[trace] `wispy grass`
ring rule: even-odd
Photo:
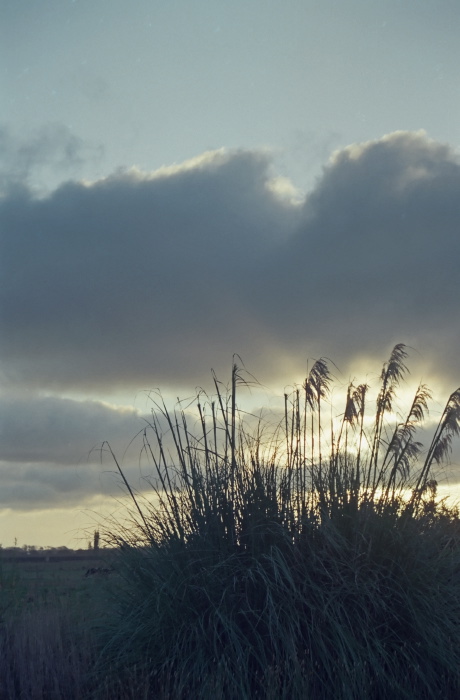
[[[426,451],[416,437],[423,424],[431,395],[426,385],[419,385],[406,417],[395,422],[397,391],[407,372],[405,345],[398,344],[383,367],[372,418],[367,384],[349,384],[344,407],[337,420],[327,419],[332,378],[328,362],[322,358],[313,365],[303,384],[285,396],[285,413],[280,425],[267,435],[262,422],[252,431],[237,407],[238,390],[246,383],[244,372],[235,362],[228,391],[215,379],[215,396],[198,395],[193,430],[181,405],[171,412],[159,398],[143,436],[143,449],[153,467],[151,506],[145,505],[126,482],[134,504],[132,525],[112,530],[112,540],[119,548],[118,570],[123,580],[110,626],[103,631],[100,670],[114,669],[118,684],[134,668],[148,679],[151,697],[190,698],[371,698],[456,697],[460,695],[460,579],[459,518],[456,510],[437,500],[434,467],[447,458],[453,439],[460,431],[460,388],[452,393]]]

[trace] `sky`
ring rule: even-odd
[[[331,357],[339,383],[376,377],[396,342],[409,345],[412,380],[428,382],[434,393],[433,417],[460,382],[459,258],[460,254],[460,83],[458,79],[460,19],[457,0],[231,0],[0,0],[0,544],[77,546],[107,513],[118,513],[124,498],[112,464],[99,449],[107,440],[120,456],[147,419],[152,406],[147,391],[159,387],[168,402],[195,394],[197,386],[212,391],[212,369],[225,384],[236,352],[265,388],[268,399],[303,379],[314,358]],[[143,476],[136,442],[122,462],[135,480]],[[454,463],[444,488],[457,489],[460,466]],[[264,400],[257,392],[251,399],[253,409]]]

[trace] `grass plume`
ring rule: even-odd
[[[316,361],[302,385],[284,396],[284,417],[268,437],[261,421],[253,431],[238,408],[237,393],[245,382],[243,369],[234,361],[228,394],[214,376],[216,396],[199,395],[193,430],[181,405],[171,412],[160,399],[143,434],[143,450],[154,468],[150,506],[132,491],[134,526],[115,529],[111,536],[119,551],[118,568],[123,582],[111,628],[104,630],[101,667],[118,669],[117,679],[130,669],[143,669],[154,697],[187,698],[372,698],[458,697],[460,690],[460,557],[458,512],[437,499],[433,467],[446,459],[454,437],[460,433],[460,388],[450,396],[426,453],[416,435],[428,413],[430,390],[420,384],[405,418],[394,423],[397,391],[406,373],[407,347],[398,343],[382,369],[374,417],[370,417],[369,385],[348,385],[343,413],[326,427],[325,411],[333,378],[326,359]]]

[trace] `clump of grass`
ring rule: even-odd
[[[407,370],[405,345],[398,344],[383,367],[373,417],[370,413],[369,386],[350,384],[339,424],[324,419],[331,383],[330,369],[324,358],[316,361],[302,386],[285,395],[284,419],[267,441],[262,424],[251,433],[237,407],[237,390],[245,382],[241,369],[234,363],[228,394],[215,378],[215,398],[197,397],[197,431],[191,429],[182,406],[171,413],[160,400],[143,435],[143,449],[153,463],[152,502],[146,506],[125,480],[134,504],[133,525],[113,531],[112,539],[119,547],[118,570],[124,582],[110,627],[105,633],[99,667],[116,669],[117,683],[123,683],[123,675],[135,669],[148,679],[150,697],[181,698],[372,698],[458,697],[460,693],[460,535],[458,511],[437,500],[433,468],[447,458],[453,437],[460,433],[460,388],[450,396],[426,453],[415,436],[428,411],[429,389],[420,385],[405,419],[394,419],[395,394]]]

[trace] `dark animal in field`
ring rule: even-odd
[[[97,575],[101,575],[106,576],[110,574],[113,570],[112,568],[108,568],[98,567],[97,568],[91,567],[86,572],[84,576],[87,577]]]

